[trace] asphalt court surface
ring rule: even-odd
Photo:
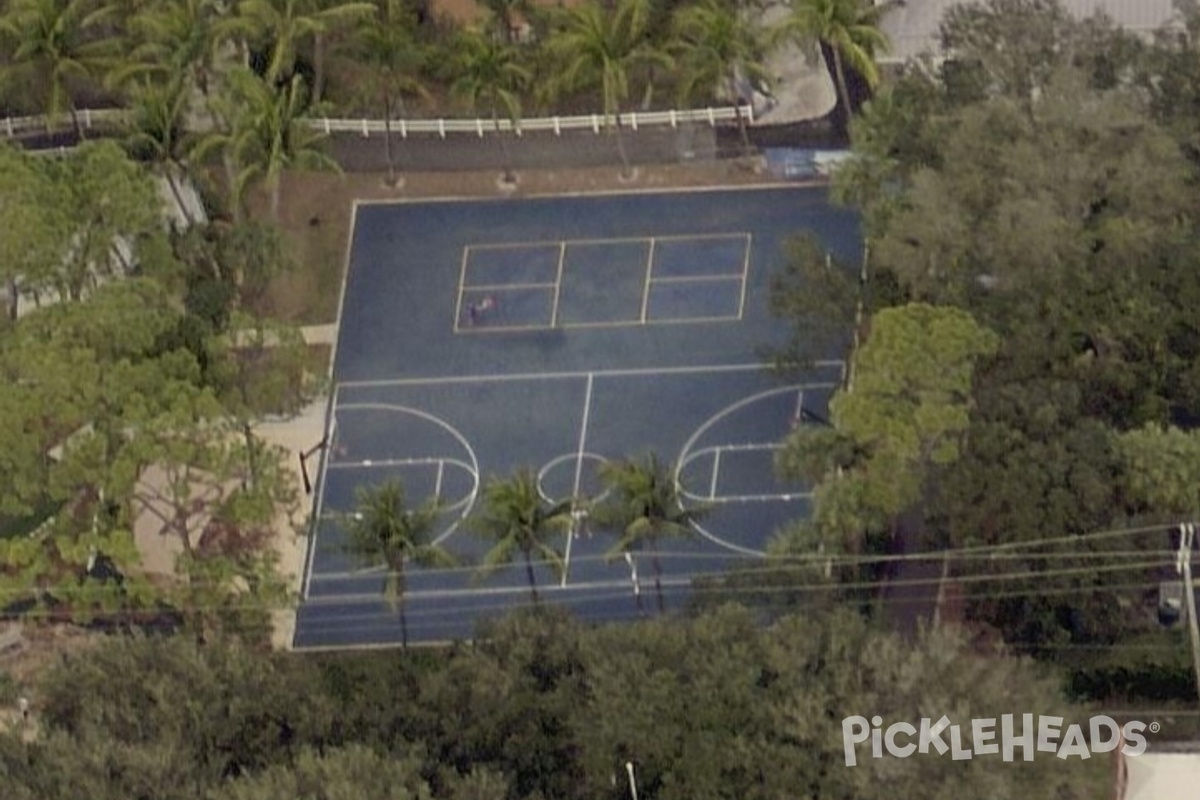
[[[669,607],[686,604],[691,578],[758,557],[778,527],[808,512],[806,487],[780,484],[772,470],[774,454],[802,407],[821,416],[842,370],[835,357],[805,375],[780,377],[762,368],[765,347],[786,341],[788,326],[768,313],[770,275],[782,264],[784,240],[793,233],[812,231],[840,258],[855,264],[860,238],[855,215],[829,205],[821,188],[782,188],[358,206],[335,360],[328,449],[318,479],[315,525],[295,643],[297,647],[385,644],[399,641],[399,621],[382,600],[383,572],[358,563],[343,550],[343,519],[354,510],[355,489],[400,477],[414,502],[437,496],[443,505],[437,535],[466,565],[448,570],[409,569],[406,609],[412,641],[468,639],[480,620],[530,602],[523,568],[515,565],[480,581],[472,568],[488,547],[470,528],[483,482],[527,465],[538,473],[541,490],[550,499],[600,495],[598,467],[605,462],[652,451],[675,465],[685,504],[711,507],[692,536],[664,543],[661,559]],[[559,546],[569,562],[564,583],[540,565],[536,574],[544,601],[563,605],[585,619],[612,620],[638,616],[635,592],[650,610],[655,606],[649,560],[605,557],[616,537],[583,521]]]

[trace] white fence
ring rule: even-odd
[[[621,125],[635,131],[643,127],[676,127],[684,123],[699,123],[714,126],[718,123],[738,120],[738,110],[735,106],[698,109],[621,113],[620,118]],[[497,124],[493,119],[398,119],[391,122],[392,132],[404,138],[411,134],[436,134],[442,138],[452,134],[474,134],[480,137],[496,131]],[[501,132],[512,132],[519,136],[527,132],[540,131],[551,131],[558,135],[570,130],[589,130],[598,134],[615,119],[602,114],[531,118],[519,120],[515,126],[509,119],[499,119],[498,124]],[[387,126],[383,120],[321,119],[309,119],[310,124],[328,134],[345,132],[358,133],[365,137],[386,132]],[[754,121],[752,106],[741,106],[741,116],[748,124]]]
[[[0,131],[10,138],[26,133],[45,133],[70,129],[73,123],[69,114],[62,114],[52,120],[43,115],[9,118],[0,121]],[[102,124],[119,124],[125,117],[127,113],[124,109],[81,109],[76,112],[82,128],[91,129]]]
[[[620,115],[621,125],[635,131],[645,127],[677,127],[684,123],[716,125],[737,120],[740,114],[737,107],[728,106],[712,108],[624,113]],[[435,134],[442,138],[455,134],[474,134],[480,137],[495,132],[496,124],[491,119],[398,119],[391,122],[392,131],[404,138],[416,134]],[[551,131],[558,135],[570,130],[589,130],[599,134],[613,119],[601,113],[575,116],[557,116],[522,119],[515,125],[508,119],[499,120],[499,130],[520,135],[526,132]],[[52,120],[42,115],[0,119],[0,132],[10,138],[25,134],[69,130],[72,126],[71,116],[63,114]],[[365,137],[386,132],[387,125],[383,120],[311,118],[305,121],[311,126],[326,133],[358,133]],[[124,120],[128,112],[123,109],[82,109],[76,112],[81,126],[88,130],[102,126],[116,126]],[[752,106],[746,105],[740,108],[741,117],[748,125],[754,121]]]

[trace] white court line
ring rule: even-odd
[[[555,325],[546,324],[540,325],[487,325],[476,328],[468,327],[456,332],[461,335],[494,335],[518,332],[534,332],[552,330],[598,329],[641,328],[659,325],[709,324],[741,321],[737,315],[718,316],[662,318],[645,321],[637,319],[579,322],[562,323]]]
[[[769,389],[741,399],[716,413],[696,429],[680,450],[675,460],[674,483],[681,497],[704,503],[707,499],[686,491],[681,480],[683,469],[702,453],[710,452],[712,448],[694,449],[695,445],[715,425],[723,419],[736,412],[766,398],[791,392],[803,388],[830,388],[836,384],[803,384]],[[698,521],[692,520],[692,526],[702,537],[730,551],[760,557],[766,553],[719,538]],[[779,447],[779,443],[756,443],[756,444],[736,446],[742,449],[775,449]],[[785,499],[785,496],[774,495],[770,496],[759,496],[753,499]],[[742,496],[740,501],[747,502],[752,496]],[[790,497],[800,497],[803,493],[793,492]]]
[[[480,488],[481,476],[478,457],[469,440],[455,427],[436,415],[413,407],[389,403],[366,402],[362,403],[347,403],[340,406],[340,410],[353,411],[370,411],[375,410],[394,411],[411,415],[427,421],[440,427],[458,441],[470,460],[468,472],[474,477],[474,485],[463,502],[464,510],[457,520],[444,532],[434,539],[433,544],[437,545],[452,534],[467,517],[473,508]],[[457,459],[444,459],[449,462],[460,463]],[[337,387],[334,392],[339,391],[341,387]]]
[[[573,246],[592,247],[609,245],[639,243],[644,243],[653,238],[648,236],[628,236],[626,237],[588,238],[578,239],[571,239],[565,240],[568,246]]]
[[[434,457],[415,457],[413,458],[366,460],[347,462],[334,462],[329,465],[328,469],[363,469],[384,468],[400,466],[427,466],[436,465],[441,469],[446,463],[461,467],[465,472],[473,473],[473,467],[469,463],[456,458]]]
[[[571,245],[592,246],[610,244],[622,244],[636,242],[644,242],[654,238],[664,242],[676,242],[705,241],[725,239],[731,240],[750,237],[750,233],[742,231],[723,233],[703,233],[671,234],[648,236],[600,237],[559,240],[525,240],[510,242],[478,242],[463,246],[476,250],[536,249],[558,247],[561,242]]]
[[[468,327],[456,332],[461,335],[496,335],[508,333],[512,333],[533,332],[551,330],[551,326],[547,324],[533,325],[505,325],[489,324],[478,327]]]
[[[585,398],[577,450],[576,463],[572,494],[573,501],[579,497],[581,483],[584,458],[586,451],[587,434],[590,417],[594,379],[593,373],[588,373]],[[564,555],[564,565],[561,586],[566,587],[570,565],[570,557],[571,547],[575,532],[573,523],[567,533],[567,540]]]
[[[337,387],[346,389],[414,385],[447,385],[498,382],[516,382],[546,380],[560,380],[586,378],[590,375],[600,378],[610,378],[697,374],[718,374],[757,371],[770,371],[774,365],[767,362],[760,363],[640,368],[582,371],[552,371],[546,372],[388,379],[364,381],[348,381],[339,383]],[[824,360],[813,363],[816,367],[843,369],[843,360]],[[837,385],[832,383],[809,384],[810,388],[825,388]]]
[[[542,282],[538,283],[518,283],[496,284],[466,284],[462,287],[463,291],[485,291],[500,292],[510,290],[547,289],[552,289],[556,287],[556,283],[552,282]]]
[[[635,323],[639,326],[675,325],[694,324],[709,324],[723,322],[735,322],[740,320],[735,316],[710,316],[708,317],[694,317],[658,318],[650,320],[645,323]]]
[[[655,284],[684,283],[696,283],[707,282],[744,280],[743,273],[729,273],[726,274],[701,275],[701,274],[685,276],[668,276],[652,278],[650,282]]]
[[[456,334],[461,330],[460,322],[463,308],[463,300],[465,292],[466,276],[469,254],[471,247],[468,245],[463,247],[463,254],[460,269],[460,274],[458,282],[453,329]]]
[[[479,242],[465,246],[478,250],[495,250],[548,248],[557,246],[557,242],[553,240],[545,240],[541,241],[494,242]]]
[[[709,503],[714,502],[722,504],[780,502],[790,502],[810,498],[812,492],[795,492],[749,495],[725,495],[706,498],[684,490],[680,493],[685,498],[701,503]]]
[[[750,235],[746,232],[732,232],[728,233],[710,233],[664,235],[656,237],[661,241],[669,242],[678,241],[689,241],[696,240],[698,241],[720,239],[734,239],[746,237]]]
[[[651,236],[648,250],[645,277],[641,307],[640,319],[643,324],[647,323],[649,299],[651,284],[653,280],[653,272],[655,245],[655,238]]]
[[[559,312],[564,272],[564,267],[566,248],[566,242],[561,240],[558,244],[559,253],[558,257],[556,277],[551,319],[551,328],[556,327],[558,323]]]
[[[515,584],[502,586],[482,586],[466,588],[413,590],[406,593],[406,597],[413,599],[426,599],[499,596],[514,594],[527,596],[529,592],[528,585]],[[325,595],[310,600],[312,605],[335,605],[358,601],[377,602],[380,596],[379,591]],[[582,593],[605,589],[621,589],[621,596],[626,596],[629,586],[628,578],[572,584],[570,587],[557,587],[559,589],[568,588],[572,591]],[[690,586],[695,576],[690,575],[680,576],[662,575],[661,584],[667,588]],[[551,590],[556,587],[548,586]],[[374,614],[371,619],[377,618]]]
[[[739,300],[737,316],[739,320],[744,317],[744,309],[747,295],[748,277],[750,266],[750,257],[752,246],[752,234],[748,233],[746,235],[745,250],[742,275],[741,293]]]
[[[719,448],[714,451],[714,460],[712,470],[709,495],[709,500],[715,500],[719,476],[721,454],[722,450]]]
[[[336,418],[339,387],[334,385],[329,402],[327,427],[325,435],[326,446],[321,453],[320,469],[314,489],[316,496],[313,512],[313,526],[310,530],[306,574],[303,585],[303,597],[307,600],[313,575],[314,563],[316,559],[317,533],[317,523],[323,512],[327,473],[332,459],[330,451],[334,444],[334,436],[336,432]]]

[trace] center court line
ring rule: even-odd
[[[572,512],[574,512],[574,502],[579,496],[590,414],[594,381],[594,375],[589,372],[587,380],[586,391],[576,458],[576,465],[573,484],[572,497]],[[575,519],[572,515],[572,523],[567,533],[567,539],[565,547],[563,573],[560,586],[566,587],[570,565],[570,556],[572,543],[576,532],[575,527]]]
[[[713,374],[759,371],[770,371],[772,364],[765,362],[749,364],[735,364],[692,366],[636,368],[603,370],[555,371],[547,372],[408,378],[339,382],[336,387],[344,389],[413,385],[441,385],[495,382],[520,382],[525,381],[578,379],[593,376],[597,378],[641,377],[662,375]],[[844,361],[840,360],[814,361],[814,367],[844,369]],[[826,386],[826,383],[816,383],[814,387]]]
[[[550,327],[558,326],[559,311],[564,273],[564,268],[566,248],[566,242],[561,240],[558,244],[558,256],[556,278],[554,285],[554,289],[553,302]]]
[[[650,290],[653,280],[653,273],[655,246],[655,237],[650,237],[646,266],[645,280],[644,284],[640,315],[640,319],[643,324],[647,322]]]

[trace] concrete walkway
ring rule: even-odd
[[[332,324],[313,325],[301,327],[301,332],[305,342],[310,345],[328,345],[332,346],[336,342],[337,332],[337,324]]]

